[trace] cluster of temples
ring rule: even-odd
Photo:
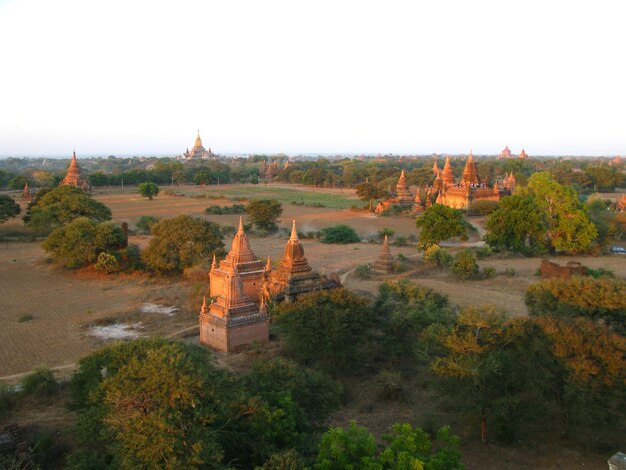
[[[508,144],[501,152],[498,156],[498,159],[506,159],[513,158],[513,155],[511,151],[508,147]],[[522,149],[518,157],[518,158],[523,159],[529,158],[525,151],[526,150]]]
[[[434,180],[432,185],[424,190],[425,196],[423,201],[418,187],[414,196],[410,190],[403,170],[397,183],[395,192],[392,197],[379,203],[376,208],[376,213],[382,213],[393,207],[398,207],[403,210],[410,209],[418,212],[435,203],[445,205],[457,209],[468,210],[472,202],[479,201],[499,201],[500,197],[510,194],[515,190],[516,182],[513,173],[507,174],[500,185],[496,181],[491,187],[485,182],[481,182],[476,170],[476,166],[470,150],[461,178],[457,181],[453,173],[449,156],[446,157],[443,169],[438,167],[436,160],[433,165]]]
[[[203,146],[202,141],[198,130],[197,136],[193,147],[191,151],[187,148],[186,150],[180,158],[188,160],[207,159],[214,157],[214,155],[209,147],[208,152]]]
[[[254,342],[261,344],[269,342],[269,317],[267,307],[268,301],[273,300],[291,302],[304,293],[341,286],[337,276],[328,277],[313,271],[304,255],[304,250],[299,240],[294,220],[290,237],[287,242],[283,257],[277,269],[272,269],[269,257],[265,264],[256,256],[244,231],[241,217],[238,230],[235,235],[229,253],[218,264],[214,258],[209,274],[209,304],[205,298],[199,316],[200,343],[216,350],[226,352],[236,351]]]

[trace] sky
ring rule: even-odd
[[[524,148],[529,155],[626,155],[626,36],[624,29],[626,6],[623,1],[498,0],[376,1],[175,0],[0,0],[0,155],[8,156],[77,155],[177,155],[193,145],[198,128],[205,146],[217,153],[287,153],[408,154],[455,153],[498,154],[507,144],[515,154]]]

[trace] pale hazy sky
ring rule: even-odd
[[[358,153],[462,153],[472,148],[476,154],[498,153],[507,143],[515,154],[523,148],[530,154],[626,155],[626,3],[622,1],[469,1],[289,1],[0,0],[0,155],[70,154],[75,147],[78,154],[176,154],[192,146],[199,127],[204,144],[215,152]]]

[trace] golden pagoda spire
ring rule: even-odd
[[[292,229],[291,233],[290,240],[296,241],[299,240],[296,228],[296,223],[294,218],[292,221]]]
[[[268,253],[267,261],[264,269],[265,269],[266,273],[267,272],[271,271],[271,263],[269,254]]]
[[[212,263],[211,266],[211,271],[212,271],[216,269],[216,256],[214,252]]]
[[[240,216],[239,221],[238,232],[236,233],[244,233],[243,223],[242,220],[242,216]]]

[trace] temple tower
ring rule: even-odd
[[[240,217],[238,230],[234,237],[229,253],[220,262],[218,271],[229,272],[236,266],[242,282],[244,294],[255,303],[259,303],[259,292],[262,286],[264,265],[262,261],[257,258],[251,247],[243,228],[242,218]],[[216,284],[216,288],[220,289],[225,280],[221,275],[217,275],[211,282]]]
[[[414,197],[410,191],[407,183],[405,175],[404,170],[402,170],[398,182],[396,186],[396,203],[403,205],[412,205],[414,201]]]
[[[199,316],[200,343],[222,352],[236,351],[249,344],[256,342],[264,344],[269,342],[269,318],[265,307],[263,313],[245,293],[241,277],[235,264],[216,267],[214,260],[209,276],[209,296],[214,299],[208,306],[205,296]]]
[[[499,158],[511,158],[512,154],[510,150],[507,145],[501,152],[499,156]]]
[[[81,170],[77,162],[76,154],[74,150],[71,162],[65,177],[61,182],[60,185],[69,185],[81,188],[82,189],[87,190],[91,189],[88,183],[82,175]]]
[[[33,199],[33,197],[29,189],[28,182],[26,182],[24,188],[23,192],[22,197],[21,199],[25,201],[32,201]]]
[[[379,256],[375,262],[372,266],[372,271],[379,273],[388,274],[393,271],[393,259],[389,248],[387,235],[385,235],[383,244],[381,252]]]
[[[475,164],[473,158],[471,149],[460,181],[461,186],[469,187],[475,185],[479,183]]]
[[[444,184],[448,186],[452,186],[455,184],[455,180],[452,168],[450,163],[450,159],[448,155],[446,155],[446,158],[444,166],[441,177]]]
[[[523,148],[518,158],[523,159],[529,158],[528,157],[528,156],[525,151]]]
[[[438,166],[436,160],[434,160],[433,165],[433,173],[436,175],[438,175],[440,172],[441,171]]]
[[[194,146],[191,151],[187,149],[183,156],[187,159],[207,159],[211,157],[213,153],[209,150],[208,152],[203,146],[202,141],[199,134],[199,129],[195,141]]]

